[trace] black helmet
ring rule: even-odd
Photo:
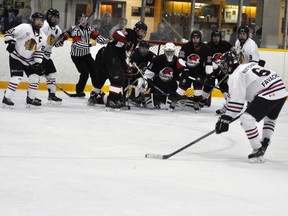
[[[200,30],[193,30],[191,34],[191,38],[190,36],[192,42],[192,38],[195,37],[199,37],[200,38],[200,42],[201,42],[202,36],[202,34]]]
[[[135,24],[134,29],[136,31],[137,31],[141,29],[145,31],[147,31],[147,29],[148,29],[146,24],[144,22],[140,21],[139,21]]]
[[[143,40],[139,43],[139,47],[142,47],[149,48],[150,46],[149,42]]]
[[[51,8],[46,12],[46,19],[50,26],[56,26],[54,25],[58,24],[60,16],[60,14],[58,10]],[[56,16],[57,17],[57,21],[56,23],[52,23],[51,20],[52,16]]]
[[[219,36],[221,41],[221,31],[217,29],[213,29],[215,30],[212,30],[211,35],[211,39],[212,41],[212,37]]]
[[[241,25],[238,29],[238,34],[242,33],[243,32],[247,34],[248,36],[249,34],[249,27],[246,25]]]
[[[43,23],[40,25],[36,25],[35,20],[37,18],[43,19],[41,20],[44,21],[44,15],[40,12],[34,12],[36,13],[32,14],[32,24],[33,28],[38,29],[40,29],[42,27]]]
[[[235,69],[239,66],[239,63],[237,55],[238,54],[234,53],[236,52],[231,50],[226,52],[222,55],[220,62],[219,67],[223,73],[232,74]]]

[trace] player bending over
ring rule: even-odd
[[[288,93],[282,80],[275,72],[258,65],[258,63],[254,62],[240,65],[236,55],[233,51],[228,51],[222,56],[220,64],[221,69],[225,71],[229,74],[228,84],[230,97],[225,115],[221,116],[216,124],[216,133],[219,134],[228,131],[230,122],[241,113],[244,108],[245,110],[244,104],[246,100],[248,103],[248,107],[240,117],[241,125],[245,132],[253,150],[251,154],[247,155],[251,162],[264,162],[263,156],[269,144],[276,125],[276,120],[286,100]],[[258,129],[256,123],[264,119],[264,124],[262,130],[262,137],[260,140]]]

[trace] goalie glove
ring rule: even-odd
[[[215,126],[216,134],[219,134],[223,132],[227,132],[229,129],[229,124],[232,120],[233,118],[229,116],[225,115],[222,115],[219,119]]]
[[[14,49],[15,51],[15,46],[16,42],[14,40],[10,40],[4,43],[8,43],[8,45],[6,49],[9,53],[13,53]]]

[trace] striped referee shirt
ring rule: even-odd
[[[106,40],[103,36],[102,36],[90,26],[84,27],[78,26],[74,28],[71,34],[72,38],[71,52],[69,53],[73,56],[79,57],[82,56],[88,55],[90,52],[91,43],[90,42],[90,38],[94,40],[98,43],[104,44]]]

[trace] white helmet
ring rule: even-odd
[[[176,47],[173,43],[169,42],[165,44],[164,47],[164,52],[167,58],[168,62],[171,62],[173,59],[175,53]]]

